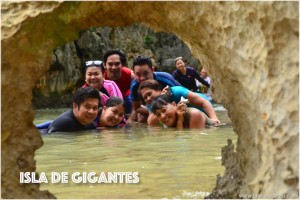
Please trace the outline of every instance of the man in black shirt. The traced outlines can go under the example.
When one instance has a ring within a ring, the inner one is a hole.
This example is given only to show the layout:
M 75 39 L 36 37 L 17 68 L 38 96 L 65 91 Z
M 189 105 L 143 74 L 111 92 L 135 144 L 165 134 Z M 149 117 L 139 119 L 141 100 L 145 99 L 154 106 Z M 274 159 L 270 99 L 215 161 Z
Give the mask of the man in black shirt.
M 100 102 L 100 98 L 99 91 L 90 87 L 85 87 L 87 88 L 82 88 L 78 89 L 73 98 L 73 106 L 72 104 L 73 109 L 65 112 L 55 119 L 48 128 L 47 133 L 57 132 L 69 132 L 80 131 L 84 130 L 95 129 L 94 121 L 98 114 L 98 110 Z

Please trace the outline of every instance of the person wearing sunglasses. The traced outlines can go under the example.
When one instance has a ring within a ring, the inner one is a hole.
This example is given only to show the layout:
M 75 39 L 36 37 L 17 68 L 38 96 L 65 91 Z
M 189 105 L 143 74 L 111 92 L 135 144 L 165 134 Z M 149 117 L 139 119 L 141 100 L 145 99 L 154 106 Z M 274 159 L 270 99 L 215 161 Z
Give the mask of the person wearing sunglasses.
M 84 88 L 89 86 L 96 89 L 100 91 L 101 101 L 102 105 L 105 105 L 107 100 L 110 98 L 108 97 L 114 96 L 122 98 L 122 94 L 119 88 L 115 82 L 110 80 L 104 80 L 103 73 L 104 69 L 103 64 L 103 62 L 99 60 L 94 60 L 92 61 L 88 61 L 84 64 L 86 65 L 85 72 L 85 83 L 82 87 Z
M 121 92 L 126 105 L 126 109 L 125 114 L 128 115 L 131 113 L 132 107 L 132 102 L 130 94 L 130 84 L 134 79 L 135 77 L 133 71 L 127 67 L 127 61 L 126 56 L 121 50 L 117 49 L 113 49 L 108 51 L 104 54 L 104 56 L 103 61 L 105 70 L 104 75 L 105 79 L 114 81 L 118 86 Z

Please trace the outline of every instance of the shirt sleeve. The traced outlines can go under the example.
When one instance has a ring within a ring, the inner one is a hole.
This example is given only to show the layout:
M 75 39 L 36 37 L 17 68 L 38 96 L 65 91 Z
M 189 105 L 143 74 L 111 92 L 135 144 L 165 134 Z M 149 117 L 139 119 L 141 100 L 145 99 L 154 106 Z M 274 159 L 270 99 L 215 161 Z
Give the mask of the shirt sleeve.
M 161 83 L 163 86 L 168 85 L 172 87 L 173 86 L 180 86 L 180 82 L 179 84 L 169 73 L 163 72 L 154 72 L 154 79 Z
M 172 88 L 171 86 L 172 98 L 176 103 L 179 103 L 181 98 L 182 97 L 187 98 L 188 93 L 190 92 L 187 88 L 180 86 L 173 86 Z
M 138 93 L 138 89 L 139 83 L 135 80 L 134 79 L 131 83 L 130 88 L 130 93 L 132 101 L 137 101 L 139 100 Z

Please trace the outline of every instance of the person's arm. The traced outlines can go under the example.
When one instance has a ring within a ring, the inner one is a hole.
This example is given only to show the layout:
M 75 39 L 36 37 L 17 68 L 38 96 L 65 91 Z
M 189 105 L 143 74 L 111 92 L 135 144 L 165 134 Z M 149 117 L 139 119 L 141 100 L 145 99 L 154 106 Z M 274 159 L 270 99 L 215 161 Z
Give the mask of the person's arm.
M 190 109 L 190 115 L 189 128 L 201 128 L 205 127 L 205 118 L 200 110 L 194 109 Z
M 147 124 L 150 126 L 154 126 L 159 125 L 159 121 L 157 117 L 155 117 L 157 116 L 153 114 L 155 113 L 149 112 L 149 115 L 147 119 Z
M 220 121 L 217 116 L 216 113 L 213 108 L 210 102 L 193 92 L 189 92 L 187 95 L 187 100 L 188 98 L 189 102 L 191 105 L 203 108 L 205 112 L 208 116 L 210 118 L 217 123 L 220 123 Z
M 177 75 L 176 70 L 172 73 L 172 77 L 176 80 L 178 80 L 178 79 Z
M 181 129 L 183 129 L 184 115 L 186 113 L 187 107 L 185 103 L 181 102 L 180 101 L 177 105 L 177 109 L 176 111 L 177 117 L 177 121 L 176 128 Z
M 138 112 L 137 114 L 137 109 L 140 107 L 141 103 L 140 101 L 132 101 L 132 111 L 130 117 L 129 116 L 128 122 L 134 122 L 137 120 L 137 116 Z
M 193 69 L 194 78 L 195 78 L 204 85 L 208 87 L 209 89 L 210 85 L 210 84 L 203 79 L 197 71 Z

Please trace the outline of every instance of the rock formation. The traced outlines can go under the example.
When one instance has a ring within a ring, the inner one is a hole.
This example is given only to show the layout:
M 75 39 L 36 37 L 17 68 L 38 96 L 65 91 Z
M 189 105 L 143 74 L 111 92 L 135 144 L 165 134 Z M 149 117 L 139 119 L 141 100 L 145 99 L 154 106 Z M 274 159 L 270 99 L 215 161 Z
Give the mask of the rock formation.
M 233 155 L 235 159 L 225 158 L 236 163 L 234 168 L 224 160 L 224 165 L 227 166 L 224 176 L 219 178 L 218 184 L 213 193 L 217 197 L 235 198 L 239 195 L 248 195 L 255 194 L 267 198 L 271 196 L 282 198 L 299 198 L 299 93 L 299 2 L 146 2 L 94 2 L 1 2 L 2 18 L 1 26 L 2 30 L 2 72 L 1 77 L 2 107 L 2 172 L 2 198 L 52 198 L 51 193 L 39 191 L 39 185 L 31 184 L 19 185 L 19 171 L 35 171 L 34 151 L 42 145 L 41 137 L 32 124 L 34 113 L 32 109 L 32 90 L 37 80 L 47 71 L 51 61 L 51 51 L 56 47 L 75 40 L 79 32 L 90 27 L 111 26 L 109 27 L 126 26 L 137 23 L 143 23 L 155 30 L 173 33 L 180 37 L 188 46 L 193 53 L 207 69 L 211 76 L 215 90 L 212 97 L 223 103 L 229 112 L 238 139 L 236 153 L 231 153 L 231 143 L 223 155 Z M 235 184 L 223 184 L 226 176 L 232 174 L 237 175 Z
M 84 84 L 84 75 L 85 61 L 90 60 L 102 60 L 106 51 L 115 48 L 119 48 L 128 55 L 127 67 L 132 68 L 133 59 L 138 55 L 147 55 L 152 59 L 153 65 L 157 67 L 159 71 L 166 71 L 172 73 L 176 68 L 174 64 L 174 58 L 181 56 L 186 60 L 188 64 L 199 70 L 199 61 L 191 55 L 190 49 L 174 34 L 163 32 L 155 32 L 151 29 L 141 24 L 134 24 L 134 25 L 123 27 L 90 27 L 89 29 L 80 32 L 78 39 L 58 47 L 54 49 L 52 56 L 52 62 L 48 71 L 38 80 L 36 85 L 33 90 L 33 104 L 35 108 L 69 107 L 71 105 L 72 97 L 75 91 Z

